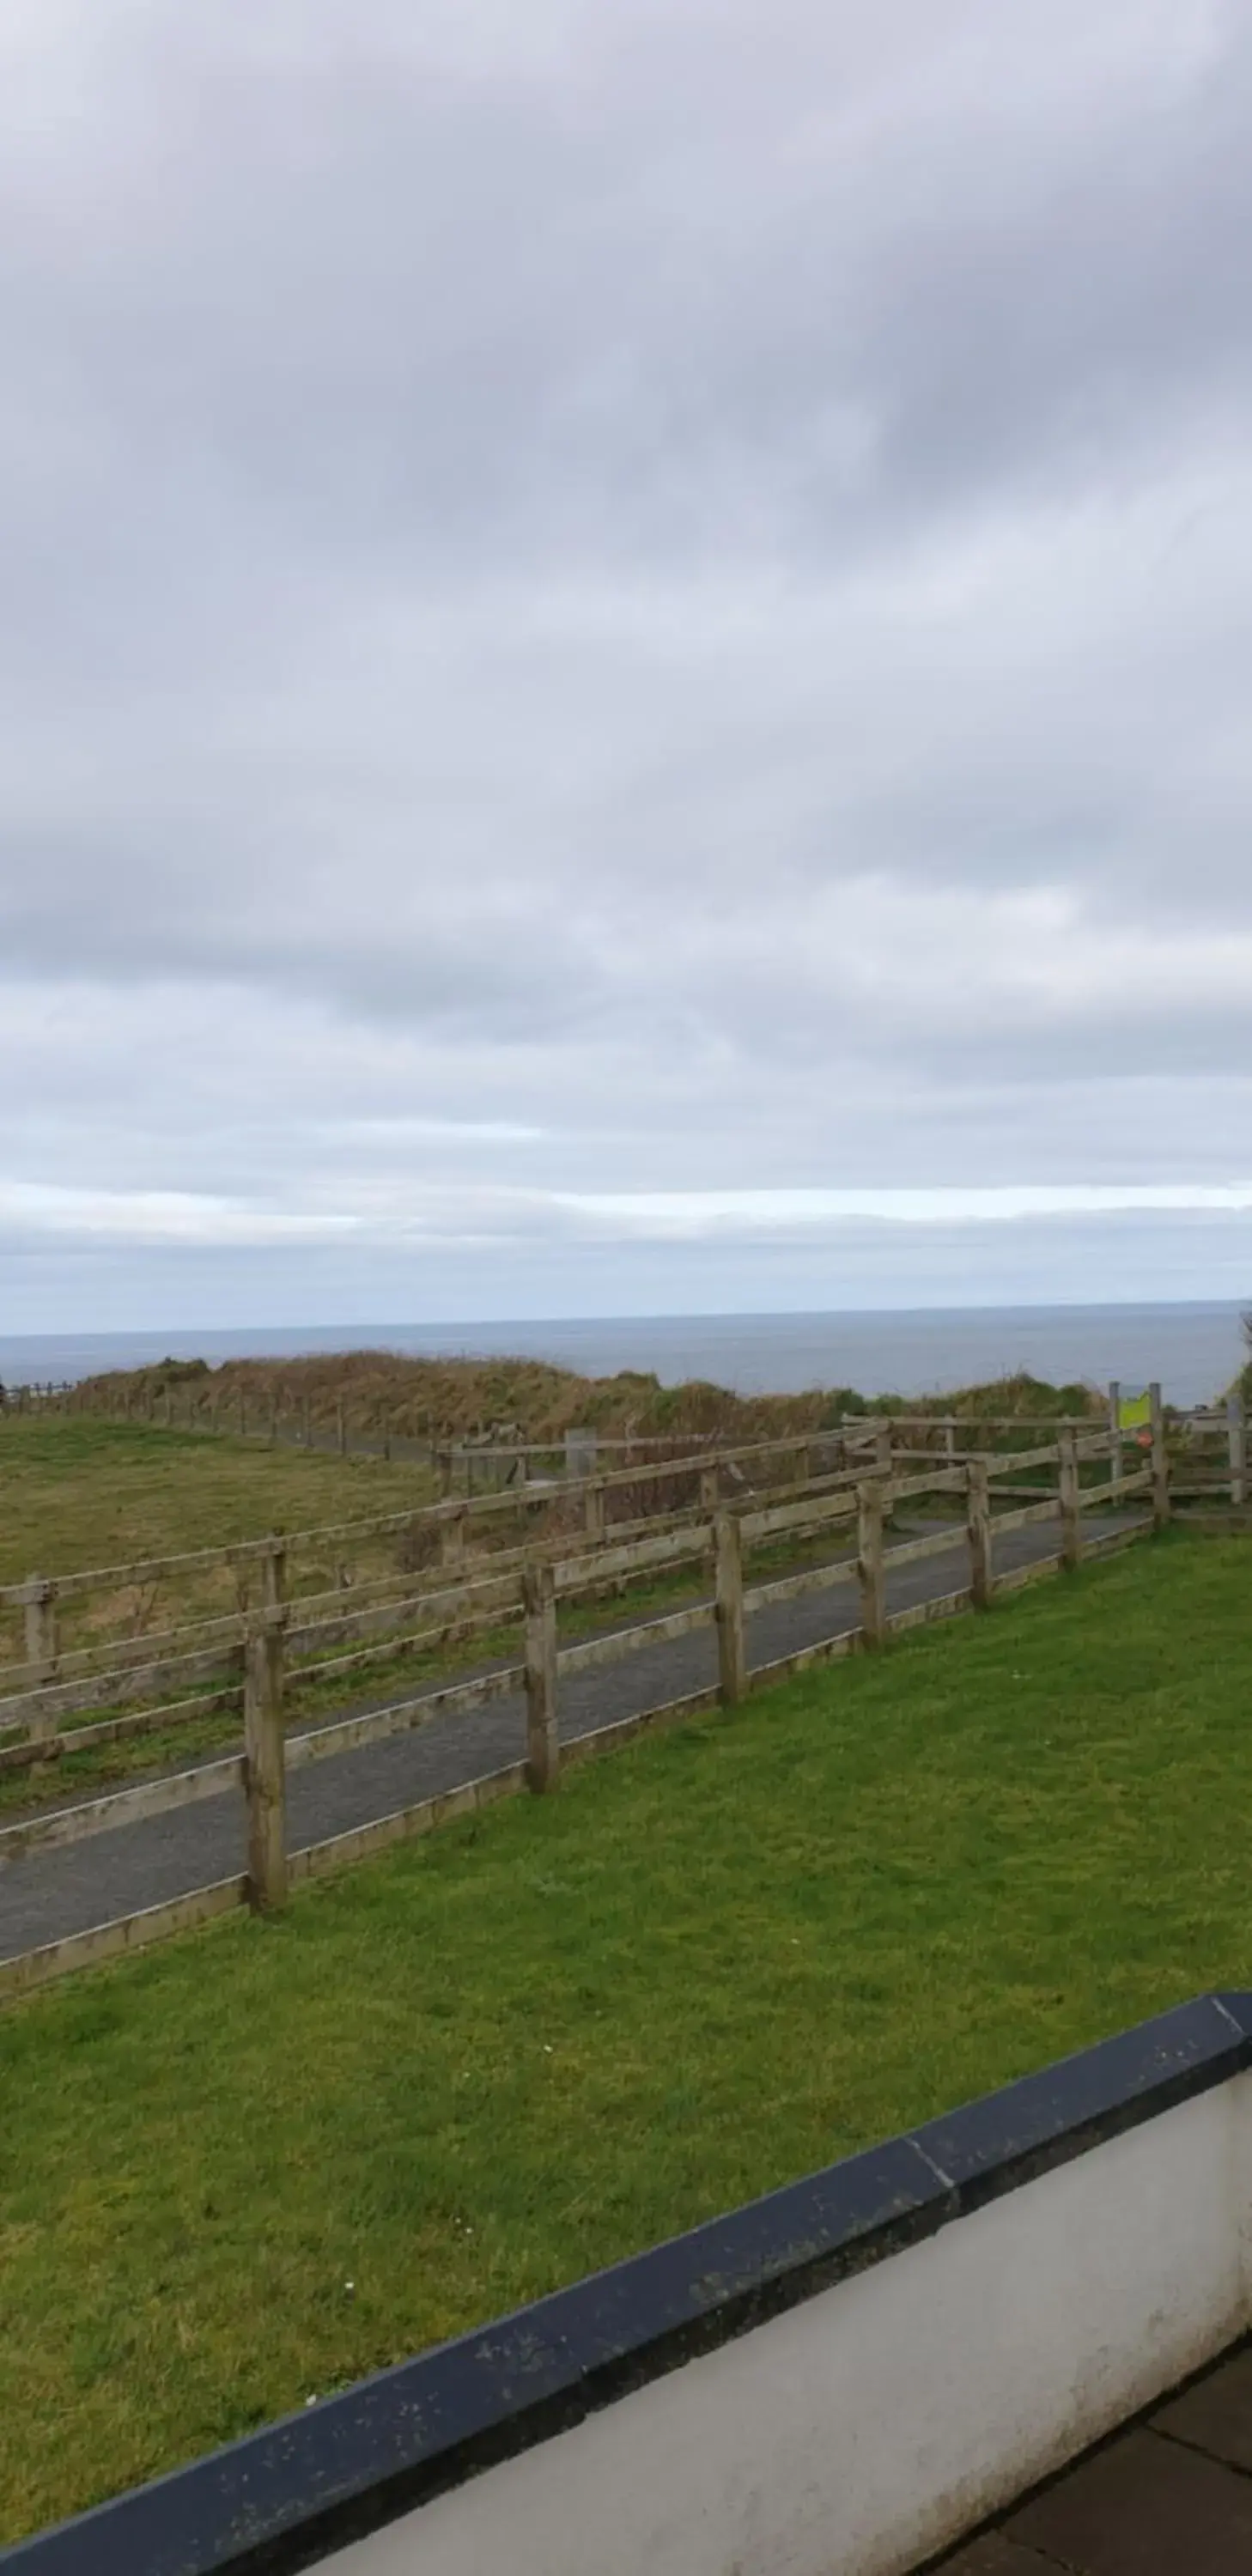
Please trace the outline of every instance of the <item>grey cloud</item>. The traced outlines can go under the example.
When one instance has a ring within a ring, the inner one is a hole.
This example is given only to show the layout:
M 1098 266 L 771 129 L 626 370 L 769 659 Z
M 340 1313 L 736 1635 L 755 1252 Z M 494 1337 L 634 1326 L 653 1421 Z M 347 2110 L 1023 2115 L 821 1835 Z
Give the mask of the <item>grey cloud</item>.
M 1191 0 L 891 0 L 875 11 L 789 0 L 765 23 L 743 0 L 463 13 L 340 0 L 211 21 L 161 0 L 139 13 L 66 4 L 10 32 L 0 162 L 0 547 L 0 1173 L 245 1193 L 297 1206 L 360 1170 L 433 1184 L 456 1149 L 419 1132 L 430 1116 L 536 1125 L 539 1143 L 474 1145 L 488 1182 L 550 1190 L 1210 1173 L 1236 1167 L 1248 1129 L 1248 638 L 1252 38 L 1245 12 Z

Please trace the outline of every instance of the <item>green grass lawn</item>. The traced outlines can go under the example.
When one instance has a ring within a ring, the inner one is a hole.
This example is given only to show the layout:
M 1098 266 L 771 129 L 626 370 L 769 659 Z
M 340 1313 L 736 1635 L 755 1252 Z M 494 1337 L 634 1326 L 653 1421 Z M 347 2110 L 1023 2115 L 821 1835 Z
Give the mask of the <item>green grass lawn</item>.
M 1179 1535 L 965 1621 L 761 1696 L 731 1718 L 694 1723 L 573 1772 L 553 1799 L 515 1802 L 298 1894 L 280 1922 L 231 1921 L 32 1999 L 0 2017 L 0 2538 L 10 2539 L 370 2371 L 1212 1985 L 1252 1981 L 1246 1822 L 1252 1795 L 1252 1549 Z

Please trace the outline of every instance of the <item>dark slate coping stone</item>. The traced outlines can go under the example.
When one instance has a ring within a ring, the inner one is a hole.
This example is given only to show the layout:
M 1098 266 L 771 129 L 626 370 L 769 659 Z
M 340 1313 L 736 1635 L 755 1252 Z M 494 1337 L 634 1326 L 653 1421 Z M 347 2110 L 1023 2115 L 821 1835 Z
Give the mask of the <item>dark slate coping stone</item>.
M 591 2414 L 1056 2166 L 1252 2066 L 1252 1995 L 1205 1996 L 904 2136 L 846 2160 L 345 2391 L 0 2555 L 4 2576 L 292 2576 L 494 2463 L 521 2453 Z

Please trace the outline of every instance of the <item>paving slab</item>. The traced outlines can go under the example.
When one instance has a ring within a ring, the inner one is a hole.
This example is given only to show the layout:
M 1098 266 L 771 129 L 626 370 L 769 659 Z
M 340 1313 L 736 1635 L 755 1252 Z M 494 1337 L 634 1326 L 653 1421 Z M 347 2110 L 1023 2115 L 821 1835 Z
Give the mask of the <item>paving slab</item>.
M 1252 2478 L 1143 2427 L 1136 2427 L 1101 2449 L 1008 2517 L 1001 2526 L 1006 2537 L 1056 2559 L 1076 2576 L 1248 2576 L 1252 2566 Z
M 945 2560 L 941 2571 L 935 2571 L 935 2576 L 1053 2576 L 1060 2563 L 1008 2538 L 1000 2530 L 984 2534 L 961 2548 L 956 2555 Z
M 1151 2419 L 1153 2429 L 1185 2443 L 1217 2459 L 1252 2474 L 1252 2347 L 1245 2347 L 1161 2409 Z

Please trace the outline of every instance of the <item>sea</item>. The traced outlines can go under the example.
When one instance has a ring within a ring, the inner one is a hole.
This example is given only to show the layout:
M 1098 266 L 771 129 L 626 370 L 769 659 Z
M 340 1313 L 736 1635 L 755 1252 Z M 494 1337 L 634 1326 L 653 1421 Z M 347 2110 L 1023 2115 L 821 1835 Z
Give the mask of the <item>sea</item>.
M 700 1377 L 744 1394 L 849 1386 L 866 1395 L 894 1392 L 906 1397 L 937 1394 L 1022 1369 L 1057 1384 L 1078 1380 L 1138 1389 L 1159 1378 L 1168 1401 L 1189 1407 L 1215 1401 L 1231 1383 L 1245 1355 L 1239 1306 L 1227 1302 L 856 1312 L 697 1315 L 380 1325 L 340 1324 L 228 1331 L 165 1331 L 0 1337 L 0 1381 L 7 1385 L 61 1381 L 176 1358 L 268 1357 L 371 1347 L 428 1356 L 531 1356 L 598 1377 L 625 1370 L 652 1371 L 665 1385 Z

